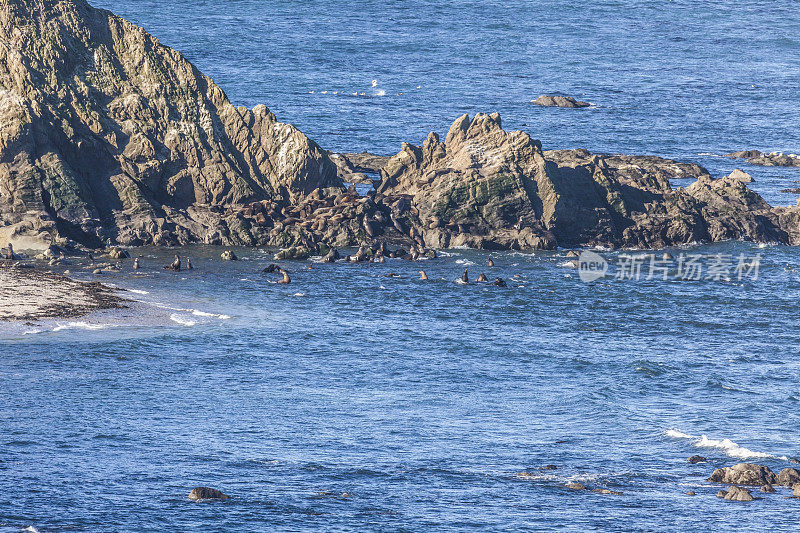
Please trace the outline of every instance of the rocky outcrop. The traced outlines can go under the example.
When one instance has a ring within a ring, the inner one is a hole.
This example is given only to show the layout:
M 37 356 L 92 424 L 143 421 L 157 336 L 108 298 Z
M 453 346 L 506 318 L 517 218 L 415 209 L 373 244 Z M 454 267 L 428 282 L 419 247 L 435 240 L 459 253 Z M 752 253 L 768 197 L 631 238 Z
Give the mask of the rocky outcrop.
M 778 482 L 777 477 L 769 468 L 765 466 L 747 463 L 740 463 L 729 467 L 719 468 L 714 471 L 707 481 L 712 482 L 741 485 L 762 486 L 768 484 L 774 484 Z
M 745 159 L 748 163 L 756 165 L 767 166 L 800 167 L 800 156 L 793 154 L 784 154 L 780 152 L 763 153 L 757 150 L 746 150 L 725 154 L 725 157 L 737 159 Z
M 0 242 L 50 243 L 65 237 L 92 247 L 107 242 L 132 245 L 149 243 L 180 244 L 194 241 L 239 244 L 263 239 L 249 232 L 247 222 L 222 216 L 227 207 L 257 199 L 289 204 L 318 189 L 342 189 L 335 168 L 323 150 L 292 126 L 280 123 L 264 105 L 249 109 L 234 107 L 219 87 L 201 73 L 178 52 L 162 45 L 145 31 L 107 11 L 93 8 L 83 0 L 21 0 L 0 3 Z
M 592 246 L 656 248 L 689 243 L 741 239 L 762 242 L 796 242 L 799 225 L 790 230 L 797 210 L 778 213 L 746 185 L 742 172 L 714 180 L 703 167 L 655 157 L 593 154 L 585 150 L 542 151 L 540 143 L 521 131 L 505 132 L 498 115 L 477 114 L 472 120 L 466 114 L 454 122 L 443 142 L 432 132 L 421 146 L 407 145 L 383 167 L 379 194 L 407 195 L 414 215 L 404 222 L 417 228 L 427 246 L 438 248 L 465 245 L 478 248 L 553 248 L 557 246 Z M 671 179 L 697 178 L 690 186 L 673 188 Z
M 576 99 L 568 96 L 548 95 L 541 95 L 532 102 L 537 105 L 549 107 L 574 108 L 579 108 L 588 107 L 592 104 L 588 102 L 576 100 Z
M 329 156 L 336 166 L 340 179 L 345 182 L 372 184 L 373 178 L 377 178 L 382 169 L 391 157 L 376 155 L 365 151 L 361 153 L 329 153 Z
M 748 490 L 741 487 L 736 486 L 732 486 L 726 491 L 721 491 L 716 495 L 730 501 L 752 501 L 755 499 Z
M 785 468 L 778 473 L 777 478 L 777 484 L 788 487 L 792 487 L 796 484 L 800 483 L 800 471 L 794 468 Z
M 207 487 L 195 487 L 190 493 L 188 497 L 191 500 L 197 501 L 202 500 L 223 500 L 231 498 L 219 490 Z

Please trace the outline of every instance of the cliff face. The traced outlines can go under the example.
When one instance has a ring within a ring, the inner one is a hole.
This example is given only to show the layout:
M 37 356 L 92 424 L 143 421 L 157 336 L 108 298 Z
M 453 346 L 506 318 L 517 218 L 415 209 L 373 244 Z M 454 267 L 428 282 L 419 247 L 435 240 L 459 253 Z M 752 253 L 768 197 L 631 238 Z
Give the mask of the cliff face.
M 741 171 L 724 178 L 712 179 L 702 167 L 650 156 L 597 155 L 584 150 L 542 151 L 540 143 L 521 132 L 504 132 L 499 116 L 479 114 L 470 120 L 465 114 L 453 123 L 444 142 L 432 133 L 421 147 L 406 145 L 382 169 L 381 194 L 411 194 L 425 243 L 430 246 L 441 247 L 464 245 L 487 248 L 551 248 L 555 246 L 601 245 L 605 246 L 655 248 L 697 242 L 743 239 L 761 242 L 795 242 L 790 213 L 775 210 L 744 184 Z M 698 180 L 688 187 L 673 188 L 669 179 L 694 177 Z
M 269 199 L 279 205 L 297 201 L 317 189 L 342 189 L 341 181 L 324 151 L 293 127 L 278 122 L 264 105 L 251 110 L 233 107 L 221 89 L 177 52 L 162 45 L 142 29 L 106 11 L 93 8 L 82 0 L 0 0 L 0 241 L 17 240 L 24 244 L 53 242 L 64 236 L 95 247 L 108 240 L 126 244 L 205 242 L 254 244 L 268 241 L 268 233 L 241 216 L 230 219 L 229 205 Z

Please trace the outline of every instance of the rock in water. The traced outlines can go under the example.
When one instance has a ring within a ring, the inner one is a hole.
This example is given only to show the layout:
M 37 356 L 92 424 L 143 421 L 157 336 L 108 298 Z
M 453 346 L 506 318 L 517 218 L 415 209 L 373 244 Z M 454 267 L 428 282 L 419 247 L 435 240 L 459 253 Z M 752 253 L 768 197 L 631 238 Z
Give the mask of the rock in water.
M 786 468 L 781 470 L 777 476 L 777 483 L 782 486 L 791 487 L 796 484 L 800 482 L 800 471 L 794 468 Z
M 772 485 L 766 484 L 768 485 L 764 485 L 760 488 L 761 492 L 766 493 L 774 493 L 775 491 L 774 487 Z
M 227 215 L 223 207 L 246 201 L 270 199 L 289 203 L 320 188 L 342 189 L 335 167 L 322 149 L 295 128 L 279 122 L 263 104 L 251 110 L 234 107 L 221 89 L 176 51 L 163 45 L 136 25 L 80 0 L 18 0 L 0 3 L 0 88 L 0 191 L 0 243 L 23 239 L 49 244 L 68 238 L 96 248 L 106 241 L 130 245 L 217 241 L 221 244 L 256 244 L 267 239 L 263 232 L 253 230 L 248 222 Z
M 593 154 L 585 150 L 542 151 L 541 144 L 522 131 L 503 131 L 499 115 L 478 114 L 472 119 L 465 114 L 453 123 L 443 143 L 435 133 L 431 133 L 421 147 L 404 143 L 402 150 L 384 165 L 378 192 L 387 202 L 396 197 L 392 215 L 399 232 L 410 226 L 418 230 L 428 248 L 444 248 L 462 246 L 491 249 L 498 248 L 521 249 L 590 246 L 658 248 L 689 243 L 739 239 L 761 242 L 800 242 L 800 208 L 774 209 L 747 187 L 739 174 L 714 180 L 703 167 L 655 157 Z M 697 178 L 689 187 L 672 188 L 672 178 Z
M 686 460 L 691 464 L 695 464 L 705 462 L 708 460 L 705 457 L 697 455 L 694 455 L 690 457 Z
M 591 104 L 587 102 L 577 100 L 574 98 L 567 96 L 545 95 L 541 95 L 533 102 L 537 105 L 551 107 L 576 108 L 589 107 Z
M 238 256 L 231 250 L 227 250 L 223 252 L 222 251 L 221 256 L 220 256 L 222 260 L 229 261 L 236 261 L 238 260 Z
M 715 470 L 707 481 L 722 483 L 742 485 L 760 486 L 777 483 L 777 476 L 769 468 L 765 466 L 747 463 L 740 463 L 730 467 L 726 467 Z
M 793 486 L 793 497 L 796 498 L 800 498 L 800 483 L 798 483 Z
M 570 482 L 565 485 L 565 487 L 574 490 L 587 490 L 586 486 L 580 483 L 576 482 Z
M 220 500 L 229 499 L 230 497 L 219 490 L 207 487 L 195 487 L 190 493 L 188 497 L 189 499 L 194 501 L 215 499 Z
M 108 250 L 107 254 L 110 258 L 114 259 L 118 259 L 129 258 L 130 256 L 129 252 L 117 247 L 115 247 Z
M 736 486 L 731 486 L 729 490 L 726 493 L 724 497 L 725 500 L 734 501 L 753 501 L 754 498 L 749 491 L 743 488 Z

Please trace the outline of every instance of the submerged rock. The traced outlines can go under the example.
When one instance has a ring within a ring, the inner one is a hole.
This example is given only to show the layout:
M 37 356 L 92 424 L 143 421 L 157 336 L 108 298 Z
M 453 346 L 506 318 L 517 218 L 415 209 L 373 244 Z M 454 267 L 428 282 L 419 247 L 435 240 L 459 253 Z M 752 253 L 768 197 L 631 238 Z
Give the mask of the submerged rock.
M 191 500 L 197 501 L 200 500 L 209 500 L 213 499 L 220 500 L 229 499 L 230 497 L 219 490 L 207 487 L 195 487 L 190 493 L 188 497 Z
M 546 95 L 540 95 L 533 103 L 542 106 L 568 108 L 578 108 L 589 107 L 591 104 L 587 102 L 577 100 L 574 98 L 568 96 Z
M 691 464 L 694 464 L 706 462 L 707 460 L 704 456 L 694 455 L 690 457 L 686 460 Z
M 130 258 L 129 252 L 118 247 L 114 247 L 107 251 L 107 255 L 113 259 L 117 259 Z
M 747 463 L 740 463 L 730 467 L 726 467 L 714 470 L 714 471 L 707 481 L 730 484 L 758 486 L 777 483 L 777 476 L 769 468 L 765 466 Z
M 575 482 L 570 482 L 565 485 L 565 487 L 574 490 L 586 490 L 587 488 L 586 486 L 581 483 Z

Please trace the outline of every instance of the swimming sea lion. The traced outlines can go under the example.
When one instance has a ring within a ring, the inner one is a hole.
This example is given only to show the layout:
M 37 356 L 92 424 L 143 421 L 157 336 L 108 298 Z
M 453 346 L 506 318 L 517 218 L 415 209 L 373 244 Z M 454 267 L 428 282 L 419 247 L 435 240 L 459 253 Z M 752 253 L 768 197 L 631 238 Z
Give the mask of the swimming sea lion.
M 264 273 L 272 273 L 281 270 L 279 266 L 275 264 L 270 264 L 261 271 Z
M 506 282 L 500 278 L 495 278 L 494 282 L 493 283 L 494 286 L 502 287 L 506 287 Z
M 462 284 L 463 283 L 465 284 L 469 283 L 468 270 L 465 268 L 460 280 Z
M 138 269 L 140 268 L 140 264 L 139 257 L 135 257 L 133 263 L 132 268 L 134 269 Z
M 488 280 L 485 274 L 483 273 L 481 273 L 476 280 L 476 282 L 487 282 Z
M 494 267 L 494 262 L 492 258 L 490 257 L 488 260 L 488 267 Z
M 287 284 L 291 283 L 291 281 L 287 271 L 283 269 L 279 269 L 279 272 L 283 274 L 283 278 L 276 283 L 283 284 Z
M 190 258 L 187 258 L 186 261 L 186 269 L 188 270 L 192 270 L 193 268 Z
M 428 280 L 428 277 L 425 271 L 423 270 L 421 270 L 419 271 L 420 275 L 420 280 Z
M 180 271 L 181 269 L 181 262 L 180 258 L 178 254 L 175 254 L 173 262 L 169 265 L 164 267 L 165 269 L 175 271 Z

